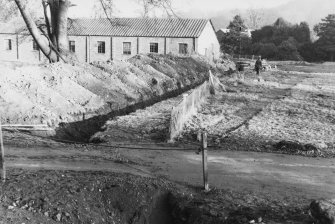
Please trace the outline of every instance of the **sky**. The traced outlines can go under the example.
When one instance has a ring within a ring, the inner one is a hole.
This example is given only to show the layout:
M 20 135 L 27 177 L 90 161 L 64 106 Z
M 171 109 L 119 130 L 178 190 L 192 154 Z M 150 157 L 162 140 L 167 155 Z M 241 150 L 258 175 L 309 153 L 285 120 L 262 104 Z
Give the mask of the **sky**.
M 174 11 L 178 14 L 188 14 L 191 12 L 198 12 L 200 17 L 209 17 L 217 12 L 224 10 L 230 9 L 257 8 L 269 8 L 278 6 L 286 3 L 291 0 L 173 0 L 173 5 Z M 116 10 L 115 12 L 115 16 L 120 17 L 134 17 L 141 16 L 141 8 L 137 0 L 114 0 Z M 70 1 L 78 6 L 76 6 L 71 8 L 69 13 L 70 17 L 86 17 L 93 16 L 92 11 L 94 4 L 98 0 L 72 0 Z

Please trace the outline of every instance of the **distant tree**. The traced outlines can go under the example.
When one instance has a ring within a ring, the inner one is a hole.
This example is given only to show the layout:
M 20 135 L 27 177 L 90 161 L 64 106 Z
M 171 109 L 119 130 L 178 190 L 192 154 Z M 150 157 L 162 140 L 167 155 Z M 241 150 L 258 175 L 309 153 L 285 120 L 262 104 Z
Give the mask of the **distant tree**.
M 226 28 L 230 30 L 230 32 L 226 33 L 223 34 L 220 42 L 221 46 L 221 51 L 225 53 L 232 54 L 246 54 L 248 42 L 250 46 L 251 39 L 242 32 L 245 31 L 246 27 L 243 20 L 240 15 L 236 15 Z
M 259 54 L 270 59 L 287 60 L 302 60 L 302 57 L 300 53 L 300 49 L 310 60 L 312 55 L 309 55 L 307 51 L 312 49 L 310 48 L 315 46 L 311 44 L 311 33 L 308 25 L 306 22 L 302 22 L 299 24 L 291 24 L 282 18 L 278 18 L 273 25 L 265 26 L 258 30 L 252 31 L 252 41 L 253 45 L 252 50 L 254 54 Z
M 115 8 L 114 1 L 112 0 L 95 0 L 94 7 L 94 17 L 97 18 L 111 18 L 114 16 Z
M 307 43 L 311 42 L 311 31 L 307 22 L 302 22 L 298 25 L 296 25 L 292 27 L 292 32 L 291 32 L 293 37 L 300 43 Z
M 255 55 L 260 55 L 264 58 L 271 59 L 278 59 L 278 50 L 277 46 L 273 43 L 255 43 L 257 44 L 253 44 L 252 49 L 252 54 Z
M 287 27 L 291 26 L 291 24 L 281 17 L 277 19 L 273 25 L 274 25 L 274 27 L 278 28 Z
M 239 46 L 240 37 L 237 35 L 233 35 L 230 33 L 224 33 L 220 41 L 221 49 L 222 52 L 229 54 L 235 54 L 239 52 Z
M 133 2 L 137 2 L 141 5 L 143 10 L 142 13 L 142 17 L 147 18 L 151 16 L 156 10 L 160 10 L 164 13 L 169 17 L 177 17 L 174 10 L 172 6 L 172 0 L 133 0 Z M 114 14 L 116 7 L 114 0 L 95 0 L 95 4 L 94 9 L 95 13 L 95 17 L 102 18 L 110 18 L 114 17 Z
M 298 50 L 296 41 L 294 38 L 290 38 L 287 40 L 282 42 L 278 47 L 278 59 L 281 60 L 291 60 L 298 61 L 302 60 L 302 58 L 299 53 Z
M 314 30 L 319 38 L 316 42 L 317 46 L 321 48 L 328 56 L 328 60 L 334 61 L 335 57 L 335 14 L 331 14 L 326 17 L 327 18 L 322 19 L 322 22 L 318 24 L 314 27 Z
M 304 58 L 303 59 L 309 62 L 319 62 L 327 60 L 327 53 L 324 51 L 315 43 L 309 42 L 311 43 L 306 43 L 300 46 L 298 50 L 300 55 Z
M 0 0 L 0 22 L 7 22 L 13 17 L 17 15 L 18 13 L 17 9 L 14 3 L 10 1 L 6 0 Z
M 261 28 L 261 27 L 264 22 L 264 10 L 262 9 L 258 9 L 250 8 L 246 10 L 246 20 L 245 22 L 249 29 L 257 29 Z
M 272 42 L 273 34 L 274 36 L 274 27 L 272 26 L 265 26 L 261 28 L 261 29 L 253 31 L 252 34 L 252 42 L 255 43 L 259 43 L 264 42 L 262 43 Z
M 289 38 L 293 36 L 292 31 L 292 25 L 288 22 L 286 21 L 282 18 L 278 18 L 274 24 L 273 23 L 274 30 L 272 40 L 273 43 L 278 46 L 279 45 L 284 41 L 288 40 Z
M 231 20 L 228 26 L 227 25 L 227 29 L 230 29 L 230 32 L 235 32 L 240 33 L 241 31 L 245 31 L 246 27 L 247 28 L 244 22 L 244 21 L 240 15 L 236 15 L 236 17 L 235 15 L 232 21 Z
M 143 8 L 143 17 L 145 17 L 145 18 L 150 16 L 150 12 L 151 12 L 157 9 L 160 10 L 161 10 L 169 17 L 177 17 L 174 10 L 173 9 L 172 4 L 172 0 L 138 0 L 141 4 Z

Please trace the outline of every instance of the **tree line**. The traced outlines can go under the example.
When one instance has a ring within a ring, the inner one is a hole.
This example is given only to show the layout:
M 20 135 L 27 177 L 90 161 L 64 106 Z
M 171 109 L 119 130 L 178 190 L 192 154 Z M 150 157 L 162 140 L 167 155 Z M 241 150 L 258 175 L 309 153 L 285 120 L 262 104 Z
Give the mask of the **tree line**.
M 292 24 L 286 21 L 282 18 L 278 18 L 272 25 L 263 26 L 262 28 L 252 31 L 250 37 L 245 34 L 246 26 L 243 19 L 238 15 L 235 16 L 228 26 L 229 32 L 219 35 L 218 36 L 221 46 L 222 52 L 230 54 L 237 54 L 260 55 L 264 58 L 275 60 L 303 60 L 312 62 L 329 61 L 334 61 L 335 57 L 335 14 L 327 16 L 318 24 L 313 29 L 317 36 L 317 40 L 312 41 L 311 34 L 311 30 L 309 26 L 306 22 L 302 22 L 299 24 Z

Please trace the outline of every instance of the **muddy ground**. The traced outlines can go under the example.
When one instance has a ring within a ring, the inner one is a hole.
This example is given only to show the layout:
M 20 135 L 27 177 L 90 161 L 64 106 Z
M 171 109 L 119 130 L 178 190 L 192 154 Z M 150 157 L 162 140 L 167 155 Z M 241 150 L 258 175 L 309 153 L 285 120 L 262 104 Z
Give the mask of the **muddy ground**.
M 330 71 L 335 71 L 335 67 L 326 66 L 321 70 L 322 65 L 306 66 L 305 70 L 310 70 L 310 72 L 300 72 L 294 71 L 302 66 L 291 65 L 293 71 L 286 71 L 290 68 L 286 65 L 278 68 L 283 70 L 266 71 L 261 74 L 261 80 L 250 70 L 245 70 L 244 79 L 236 78 L 236 74 L 229 76 L 220 76 L 221 81 L 227 88 L 227 92 L 217 91 L 215 96 L 210 97 L 207 103 L 200 109 L 198 114 L 192 117 L 186 124 L 183 132 L 177 139 L 179 144 L 197 144 L 197 136 L 199 131 L 206 131 L 209 136 L 209 144 L 211 148 L 219 150 L 238 150 L 251 151 L 274 152 L 312 156 L 331 157 L 335 156 L 335 141 L 334 136 L 335 130 L 334 115 L 335 101 L 335 75 Z M 164 101 L 142 110 L 108 121 L 105 126 L 106 131 L 95 135 L 106 142 L 135 140 L 142 142 L 162 142 L 167 141 L 170 114 L 172 107 L 178 104 L 182 98 L 178 97 Z M 320 70 L 326 73 L 314 73 L 314 70 Z
M 180 97 L 172 98 L 126 116 L 118 117 L 107 122 L 105 131 L 98 134 L 103 143 L 97 144 L 78 143 L 74 144 L 62 143 L 46 138 L 32 136 L 28 133 L 4 132 L 4 138 L 6 151 L 7 177 L 6 183 L 1 185 L 0 223 L 180 223 L 223 223 L 227 224 L 252 223 L 313 223 L 308 214 L 308 208 L 312 199 L 323 197 L 333 197 L 335 180 L 332 176 L 335 172 L 333 156 L 334 141 L 332 137 L 334 132 L 334 124 L 331 119 L 334 115 L 334 76 L 324 73 L 320 74 L 291 71 L 272 71 L 263 73 L 260 83 L 252 72 L 247 72 L 245 79 L 236 81 L 235 76 L 220 76 L 221 80 L 228 88 L 228 92 L 218 93 L 186 126 L 185 131 L 176 145 L 164 144 L 168 128 L 168 114 L 174 104 L 178 103 Z M 210 185 L 212 190 L 208 193 L 202 191 L 201 158 L 194 153 L 198 148 L 195 137 L 199 127 L 208 131 L 210 148 L 209 155 Z M 330 158 L 307 158 L 299 156 L 272 154 L 268 152 L 317 156 Z M 251 150 L 257 152 L 242 152 Z
M 155 224 L 190 223 L 248 223 L 253 220 L 266 223 L 305 223 L 310 221 L 308 214 L 308 204 L 295 205 L 273 199 L 263 198 L 257 195 L 225 190 L 213 189 L 208 193 L 204 193 L 198 188 L 190 186 L 181 188 L 170 182 L 163 179 L 152 178 L 101 171 L 59 171 L 10 169 L 7 183 L 1 186 L 1 223 L 106 223 L 151 223 Z
M 5 223 L 169 223 L 222 223 L 231 224 L 248 223 L 253 220 L 257 223 L 312 223 L 308 214 L 309 204 L 313 198 L 328 195 L 324 192 L 332 191 L 327 185 L 324 190 L 319 192 L 320 186 L 316 188 L 304 180 L 298 184 L 285 166 L 282 170 L 283 174 L 282 181 L 277 183 L 275 179 L 266 180 L 264 173 L 257 174 L 250 167 L 247 173 L 243 174 L 238 164 L 243 162 L 228 157 L 222 162 L 228 166 L 223 169 L 233 173 L 217 173 L 217 169 L 223 167 L 217 162 L 222 155 L 210 153 L 210 184 L 211 190 L 208 194 L 201 190 L 201 165 L 200 158 L 193 151 L 177 150 L 156 150 L 151 148 L 138 150 L 113 147 L 109 148 L 93 145 L 71 145 L 43 139 L 20 133 L 10 133 L 6 132 L 4 137 L 6 149 L 7 179 L 5 184 L 1 184 L 1 197 L 0 222 Z M 229 161 L 238 163 L 229 168 Z M 295 158 L 293 164 L 299 163 L 299 158 Z M 305 164 L 301 169 L 306 170 L 309 165 Z M 261 167 L 263 162 L 270 159 L 260 159 Z M 279 175 L 277 170 L 273 176 Z M 332 168 L 329 172 L 335 172 Z M 319 173 L 319 169 L 314 172 Z

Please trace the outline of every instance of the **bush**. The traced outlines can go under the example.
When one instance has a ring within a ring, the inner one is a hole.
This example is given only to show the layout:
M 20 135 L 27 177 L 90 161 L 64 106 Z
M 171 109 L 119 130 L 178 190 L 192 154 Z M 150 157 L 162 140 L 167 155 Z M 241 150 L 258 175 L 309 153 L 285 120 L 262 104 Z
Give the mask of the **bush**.
M 301 61 L 302 59 L 302 58 L 299 53 L 296 45 L 293 40 L 289 39 L 289 40 L 284 41 L 279 45 L 278 50 L 278 55 L 277 55 L 279 60 L 288 60 Z
M 278 48 L 274 45 L 276 44 L 270 43 L 258 43 L 253 45 L 253 54 L 256 55 L 262 55 L 263 58 L 274 59 L 276 59 L 278 52 Z
M 302 56 L 305 61 L 312 62 L 319 62 L 324 61 L 327 59 L 327 55 L 317 44 L 313 43 L 305 43 L 307 44 L 303 44 L 298 50 L 301 56 Z

